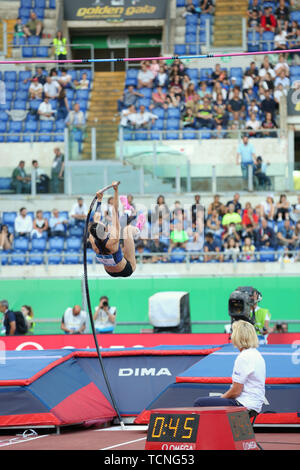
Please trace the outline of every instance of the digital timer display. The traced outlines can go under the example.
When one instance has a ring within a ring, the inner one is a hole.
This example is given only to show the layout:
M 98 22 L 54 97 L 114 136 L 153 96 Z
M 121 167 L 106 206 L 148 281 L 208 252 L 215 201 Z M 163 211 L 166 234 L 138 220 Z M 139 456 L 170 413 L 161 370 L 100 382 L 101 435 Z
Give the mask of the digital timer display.
M 152 442 L 180 442 L 195 443 L 196 441 L 200 415 L 198 414 L 175 414 L 153 413 L 151 416 L 148 431 L 147 441 Z

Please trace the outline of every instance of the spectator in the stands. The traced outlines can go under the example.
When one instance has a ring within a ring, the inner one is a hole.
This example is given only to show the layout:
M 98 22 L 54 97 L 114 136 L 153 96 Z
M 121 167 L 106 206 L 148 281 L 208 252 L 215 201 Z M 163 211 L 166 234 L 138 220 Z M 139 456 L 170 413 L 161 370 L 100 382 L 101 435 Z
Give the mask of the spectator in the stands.
M 195 127 L 195 117 L 193 111 L 194 110 L 190 107 L 187 107 L 185 112 L 182 117 L 182 125 L 183 129 L 194 129 Z
M 275 87 L 273 98 L 274 96 L 274 101 L 275 101 L 277 106 L 276 109 L 277 111 L 279 108 L 280 102 L 282 97 L 285 96 L 287 96 L 288 90 L 283 88 L 282 84 L 280 82 L 276 88 Z
M 81 78 L 79 81 L 75 89 L 88 90 L 90 86 L 90 82 L 89 80 L 86 72 L 83 72 Z
M 249 29 L 253 31 L 260 32 L 260 18 L 259 13 L 257 9 L 252 9 L 251 13 L 248 13 L 249 15 L 247 24 L 248 28 Z
M 240 254 L 240 247 L 238 242 L 231 236 L 227 240 L 223 242 L 224 256 L 224 261 L 234 261 L 238 259 L 238 255 Z
M 64 88 L 61 88 L 58 95 L 57 100 L 57 117 L 56 115 L 57 120 L 65 120 L 67 117 L 70 110 L 69 106 L 69 102 Z
M 32 159 L 32 166 L 31 171 L 33 179 L 34 178 L 36 186 L 36 192 L 39 193 L 48 193 L 49 191 L 49 178 L 47 174 L 46 175 L 46 171 L 41 168 L 38 161 L 34 159 L 33 161 Z
M 203 103 L 198 106 L 198 108 L 197 112 L 195 116 L 195 128 L 200 129 L 204 127 L 206 128 L 213 129 L 214 127 L 213 110 L 209 99 L 208 98 L 204 98 Z
M 242 258 L 241 256 L 242 261 L 255 261 L 255 254 L 256 248 L 251 237 L 250 236 L 246 236 L 244 239 L 243 244 L 241 249 L 242 253 Z
M 196 223 L 197 217 L 200 213 L 204 221 L 205 219 L 205 208 L 203 204 L 201 204 L 201 196 L 198 194 L 196 194 L 194 198 L 194 202 L 191 207 L 191 214 L 192 224 L 195 225 Z
M 52 237 L 57 236 L 61 237 L 65 237 L 66 233 L 66 226 L 69 222 L 70 221 L 64 218 L 65 217 L 60 216 L 59 212 L 57 209 L 53 209 L 52 212 L 50 219 L 49 217 L 49 222 L 50 236 Z
M 62 31 L 58 31 L 55 38 L 54 38 L 52 44 L 53 42 L 54 53 L 57 60 L 66 60 L 67 58 L 67 47 L 66 49 L 67 40 L 63 35 Z
M 263 216 L 260 220 L 259 225 L 257 229 L 257 244 L 258 248 L 266 247 L 275 249 L 276 247 L 276 238 L 274 230 L 269 224 L 267 219 Z
M 79 103 L 75 103 L 72 110 L 69 112 L 65 122 L 67 126 L 71 129 L 82 130 L 84 129 L 86 124 L 86 120 L 84 112 L 80 110 L 80 105 Z
M 284 89 L 286 89 L 290 87 L 290 80 L 287 75 L 285 70 L 283 69 L 282 69 L 275 79 L 274 84 L 276 88 L 280 83 L 282 85 Z
M 136 109 L 134 105 L 132 105 L 127 108 L 125 108 L 121 111 L 120 118 L 120 125 L 125 128 L 134 129 L 136 126 Z
M 46 96 L 45 96 L 43 101 L 39 106 L 37 113 L 40 120 L 47 121 L 51 120 L 52 121 L 54 120 L 55 110 L 53 109 L 48 97 Z
M 271 180 L 269 176 L 268 177 L 266 173 L 267 169 L 267 166 L 271 164 L 269 162 L 265 163 L 263 161 L 262 157 L 258 156 L 255 161 L 253 173 L 254 177 L 254 186 L 263 189 L 270 189 L 271 187 Z
M 275 31 L 277 24 L 276 18 L 272 13 L 272 7 L 264 7 L 264 11 L 261 17 L 261 31 L 262 33 L 266 31 L 268 31 L 275 32 Z
M 19 18 L 18 17 L 14 26 L 14 38 L 16 42 L 17 46 L 19 43 L 19 39 L 20 37 L 24 37 L 24 26 L 20 17 Z
M 260 0 L 251 0 L 253 1 L 249 2 L 247 12 L 248 17 L 251 18 L 253 11 L 256 11 L 257 12 L 259 17 L 261 17 L 262 13 L 261 5 L 260 4 Z
M 261 102 L 261 110 L 264 114 L 268 113 L 272 113 L 271 114 L 274 119 L 276 113 L 277 105 L 271 94 L 269 89 L 265 89 L 267 90 L 264 90 L 264 98 Z
M 46 82 L 43 88 L 44 92 L 44 96 L 49 98 L 50 99 L 54 99 L 58 98 L 59 93 L 61 89 L 61 88 L 58 82 L 56 81 L 52 81 L 50 76 L 47 76 L 46 81 Z
M 278 203 L 275 205 L 275 209 L 274 220 L 278 221 L 285 220 L 289 220 L 291 210 L 291 206 L 286 195 L 287 194 L 281 194 Z
M 186 88 L 185 92 L 184 90 L 184 95 L 185 105 L 187 106 L 190 101 L 195 102 L 196 99 L 198 99 L 198 95 L 196 90 L 195 85 L 193 82 L 190 82 Z
M 240 98 L 240 88 L 236 85 L 233 90 L 233 95 L 232 99 L 229 100 L 228 105 L 228 112 L 231 113 L 234 121 L 239 121 L 239 120 L 244 118 L 245 114 L 245 105 L 244 100 Z
M 290 15 L 289 7 L 287 6 L 285 0 L 279 0 L 279 4 L 275 10 L 275 16 L 279 25 L 283 28 L 285 28 L 288 26 Z
M 62 189 L 64 177 L 64 156 L 60 149 L 61 148 L 55 147 L 54 152 L 55 156 L 52 163 L 51 174 L 51 187 L 52 193 L 58 193 L 62 192 Z
M 287 29 L 287 39 L 289 47 L 293 47 L 299 36 L 299 25 L 297 21 L 296 20 L 292 20 Z
M 213 14 L 214 9 L 214 5 L 213 0 L 200 0 L 200 6 L 202 15 L 203 14 Z
M 161 216 L 163 220 L 170 220 L 170 210 L 167 204 L 166 203 L 165 198 L 163 195 L 159 195 L 155 204 L 151 211 L 151 222 L 155 222 L 158 221 L 160 215 Z
M 259 221 L 259 217 L 254 210 L 250 202 L 246 202 L 245 209 L 243 213 L 242 220 L 242 224 L 244 229 L 250 225 L 256 230 L 258 226 Z
M 72 78 L 71 74 L 69 74 L 66 68 L 62 68 L 61 70 L 61 74 L 62 75 L 58 76 L 57 80 L 61 87 L 66 88 L 70 88 L 74 89 L 75 88 L 72 82 Z
M 3 224 L 1 227 L 0 232 L 0 252 L 4 250 L 7 251 L 12 249 L 12 245 L 13 243 L 14 237 L 13 233 L 10 233 L 9 228 L 7 225 Z
M 147 111 L 144 105 L 141 105 L 139 110 L 136 114 L 136 128 L 139 129 L 149 129 L 154 123 L 157 118 L 158 120 L 158 116 L 154 114 L 149 111 Z
M 136 106 L 137 103 L 139 98 L 143 98 L 145 96 L 144 95 L 135 90 L 133 86 L 131 85 L 124 91 L 123 100 L 119 102 L 119 110 L 122 111 L 125 107 L 125 109 L 130 107 L 131 105 Z
M 249 118 L 246 120 L 245 127 L 248 131 L 249 129 L 249 136 L 253 137 L 257 137 L 260 136 L 260 133 L 258 132 L 261 127 L 261 121 L 258 119 L 256 114 L 255 113 L 251 113 Z
M 267 220 L 272 221 L 274 220 L 274 217 L 276 209 L 274 202 L 273 196 L 272 195 L 268 195 L 266 198 L 266 200 L 260 204 L 260 217 L 265 217 Z
M 36 14 L 33 10 L 30 14 L 30 16 L 29 20 L 24 26 L 24 32 L 27 37 L 33 36 L 37 36 L 41 37 L 43 32 L 43 22 L 37 18 Z
M 226 212 L 227 210 L 225 206 L 220 200 L 220 196 L 221 195 L 217 194 L 213 196 L 213 201 L 210 203 L 208 207 L 207 214 L 208 215 L 212 214 L 213 210 L 217 210 L 218 214 L 221 216 L 223 216 Z
M 238 147 L 237 153 L 236 162 L 237 165 L 241 165 L 242 177 L 246 186 L 248 180 L 248 176 L 249 166 L 253 167 L 255 158 L 255 152 L 253 144 L 249 142 L 249 140 L 248 135 L 244 134 L 243 137 L 242 142 Z
M 28 91 L 30 100 L 39 99 L 39 100 L 42 99 L 43 93 L 43 85 L 39 82 L 38 78 L 33 78 L 30 86 Z
M 222 220 L 222 226 L 225 227 L 232 223 L 233 223 L 237 226 L 241 225 L 242 221 L 241 215 L 237 212 L 235 212 L 235 205 L 232 203 L 230 203 L 227 211 L 223 217 Z
M 165 65 L 160 64 L 158 73 L 157 74 L 155 78 L 155 86 L 167 87 L 168 85 L 169 79 L 167 71 L 164 66 Z
M 31 233 L 31 238 L 41 238 L 46 236 L 47 238 L 49 227 L 49 223 L 47 218 L 43 216 L 43 213 L 41 209 L 36 212 L 36 216 L 33 221 L 33 229 Z
M 31 176 L 26 173 L 25 168 L 25 161 L 21 160 L 18 165 L 13 171 L 12 176 L 11 187 L 15 190 L 17 194 L 25 193 L 29 193 L 31 188 Z
M 204 253 L 205 253 L 204 258 L 204 262 L 217 261 L 222 261 L 223 259 L 223 255 L 218 253 L 222 250 L 221 249 L 219 244 L 214 237 L 214 235 L 210 232 L 209 232 L 205 234 Z M 219 254 L 211 254 L 214 252 Z
M 274 129 L 272 130 L 277 129 L 277 125 L 275 121 L 270 112 L 266 112 L 265 114 L 265 118 L 263 121 L 261 126 L 264 130 L 262 135 L 265 137 L 277 137 L 277 132 L 275 131 L 267 131 L 265 130 Z
M 24 206 L 19 210 L 19 214 L 16 218 L 14 224 L 14 229 L 16 237 L 20 237 L 24 236 L 29 238 L 33 227 L 33 223 L 32 219 L 30 215 L 28 215 L 27 210 Z
M 83 225 L 86 219 L 88 211 L 85 203 L 82 197 L 78 197 L 77 202 L 73 206 L 69 214 L 70 222 L 72 224 L 76 224 Z
M 240 194 L 237 192 L 236 192 L 233 197 L 233 199 L 227 202 L 226 207 L 228 208 L 230 204 L 233 204 L 234 206 L 234 212 L 236 212 L 240 214 L 241 216 L 242 210 L 242 205 L 240 202 Z
M 287 48 L 287 29 L 280 25 L 278 25 L 274 39 L 274 49 L 277 50 L 286 50 Z
M 268 55 L 265 55 L 263 61 L 259 70 L 259 78 L 264 80 L 266 73 L 270 73 L 271 77 L 274 78 L 275 78 L 275 73 L 273 65 L 270 63 Z
M 165 107 L 166 105 L 166 93 L 164 93 L 163 89 L 161 86 L 157 86 L 156 90 L 153 91 L 152 96 L 152 104 L 154 108 L 157 107 Z
M 211 75 L 211 81 L 212 85 L 215 85 L 216 82 L 220 82 L 221 83 L 225 80 L 226 76 L 225 71 L 221 69 L 221 65 L 218 63 L 217 63 Z
M 278 227 L 277 236 L 277 241 L 279 246 L 281 247 L 285 247 L 289 250 L 293 250 L 294 248 L 294 228 L 291 223 L 290 219 L 285 219 L 283 225 Z
M 196 3 L 192 0 L 186 0 L 185 9 L 182 14 L 182 17 L 186 17 L 188 15 L 195 15 L 200 16 L 201 12 L 200 4 L 200 0 L 196 1 L 198 2 Z
M 284 70 L 286 74 L 287 78 L 290 74 L 290 68 L 288 62 L 287 62 L 285 54 L 281 53 L 280 52 L 278 59 L 278 61 L 274 68 L 274 69 L 276 76 L 279 76 L 282 70 Z
M 206 229 L 207 231 L 212 233 L 216 236 L 221 237 L 222 233 L 223 233 L 222 222 L 222 217 L 221 217 L 216 209 L 213 209 L 212 213 L 207 217 L 206 224 Z
M 139 89 L 144 87 L 147 88 L 153 88 L 154 82 L 155 77 L 152 71 L 148 69 L 145 63 L 142 63 L 141 68 L 138 73 L 137 77 L 138 81 L 138 87 Z
M 297 197 L 297 201 L 296 203 L 292 205 L 292 217 L 295 222 L 296 222 L 300 221 L 300 195 L 299 193 Z
M 209 89 L 206 81 L 201 81 L 200 83 L 199 81 L 199 86 L 197 90 L 197 92 L 199 96 L 202 103 L 205 97 L 211 100 L 212 96 L 210 89 Z

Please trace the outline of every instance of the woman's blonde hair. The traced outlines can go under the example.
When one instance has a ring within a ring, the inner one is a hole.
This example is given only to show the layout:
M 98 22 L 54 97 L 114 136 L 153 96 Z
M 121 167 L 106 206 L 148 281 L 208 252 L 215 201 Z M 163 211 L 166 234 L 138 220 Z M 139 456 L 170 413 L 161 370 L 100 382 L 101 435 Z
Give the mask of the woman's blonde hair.
M 248 322 L 241 320 L 234 322 L 232 326 L 232 333 L 231 338 L 233 345 L 239 349 L 239 350 L 253 348 L 258 348 L 258 340 L 256 332 L 254 326 Z

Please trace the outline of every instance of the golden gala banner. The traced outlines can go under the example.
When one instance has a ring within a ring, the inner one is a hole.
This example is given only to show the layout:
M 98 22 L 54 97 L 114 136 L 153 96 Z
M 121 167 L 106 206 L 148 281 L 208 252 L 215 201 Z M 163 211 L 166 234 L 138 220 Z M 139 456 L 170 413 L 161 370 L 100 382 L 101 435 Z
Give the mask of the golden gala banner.
M 64 16 L 66 21 L 87 21 L 96 20 L 117 21 L 121 22 L 131 20 L 164 19 L 166 16 L 167 0 L 65 0 L 64 5 Z

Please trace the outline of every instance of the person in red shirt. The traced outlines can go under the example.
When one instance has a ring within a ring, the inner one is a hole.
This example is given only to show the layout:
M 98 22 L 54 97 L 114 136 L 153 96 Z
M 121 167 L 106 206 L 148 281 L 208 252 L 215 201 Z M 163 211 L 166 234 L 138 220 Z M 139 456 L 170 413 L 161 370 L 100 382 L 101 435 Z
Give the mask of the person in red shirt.
M 250 203 L 247 203 L 242 217 L 242 223 L 244 230 L 247 226 L 251 225 L 256 229 L 258 225 L 259 221 L 259 217 L 258 216 L 254 211 Z
M 276 29 L 277 23 L 276 17 L 272 14 L 272 9 L 271 7 L 267 7 L 264 9 L 264 13 L 261 17 L 261 23 L 260 21 L 261 27 L 261 33 L 265 32 L 266 31 L 270 31 L 274 33 Z

